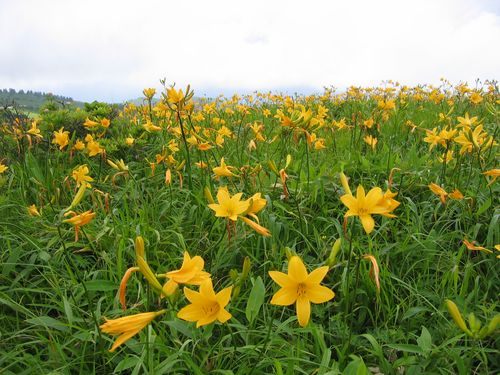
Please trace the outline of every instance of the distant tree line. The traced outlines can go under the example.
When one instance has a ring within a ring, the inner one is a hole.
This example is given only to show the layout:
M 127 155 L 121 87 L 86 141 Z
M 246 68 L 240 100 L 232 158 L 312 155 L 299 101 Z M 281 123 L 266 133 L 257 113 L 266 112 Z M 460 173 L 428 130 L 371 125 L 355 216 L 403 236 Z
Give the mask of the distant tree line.
M 73 101 L 73 98 L 60 95 L 53 95 L 52 93 L 48 93 L 39 91 L 28 90 L 24 91 L 25 90 L 21 89 L 18 91 L 12 88 L 6 89 L 8 88 L 3 88 L 5 89 L 0 89 L 0 94 L 5 94 L 1 96 L 4 97 L 6 93 L 7 94 L 10 95 L 26 95 L 40 97 L 45 97 L 48 95 L 52 95 L 54 99 L 59 100 L 69 101 Z
M 38 112 L 41 106 L 45 104 L 48 101 L 58 103 L 63 106 L 70 104 L 82 107 L 83 103 L 74 101 L 73 98 L 39 91 L 27 90 L 22 90 L 17 91 L 12 88 L 4 88 L 0 90 L 0 106 L 16 106 L 34 112 Z

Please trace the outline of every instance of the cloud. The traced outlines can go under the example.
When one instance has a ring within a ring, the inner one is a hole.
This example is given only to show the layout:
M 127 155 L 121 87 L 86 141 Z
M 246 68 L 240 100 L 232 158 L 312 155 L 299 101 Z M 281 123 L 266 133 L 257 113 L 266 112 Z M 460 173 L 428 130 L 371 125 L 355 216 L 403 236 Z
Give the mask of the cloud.
M 197 94 L 220 92 L 297 88 L 306 90 L 320 90 L 323 86 L 374 85 L 386 79 L 394 79 L 408 84 L 435 83 L 443 76 L 455 82 L 497 78 L 500 64 L 500 50 L 494 47 L 500 39 L 500 21 L 498 5 L 494 1 L 432 0 L 405 2 L 395 0 L 367 1 L 256 1 L 243 3 L 228 0 L 215 2 L 199 1 L 182 2 L 152 1 L 100 1 L 52 0 L 47 2 L 21 0 L 14 2 L 0 1 L 0 32 L 3 37 L 0 46 L 0 81 L 2 86 L 50 91 L 87 100 L 121 100 L 140 95 L 143 87 L 158 86 L 159 79 L 164 77 L 182 86 L 191 83 Z

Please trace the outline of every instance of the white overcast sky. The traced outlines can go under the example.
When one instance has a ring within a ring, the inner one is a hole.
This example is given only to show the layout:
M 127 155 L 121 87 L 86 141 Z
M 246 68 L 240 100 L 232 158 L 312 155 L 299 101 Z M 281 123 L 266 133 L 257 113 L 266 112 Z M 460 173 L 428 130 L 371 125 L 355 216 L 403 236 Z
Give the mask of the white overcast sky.
M 93 100 L 120 101 L 140 96 L 144 87 L 160 87 L 159 79 L 164 77 L 180 86 L 190 83 L 198 96 L 250 92 L 256 90 L 283 90 L 307 93 L 321 90 L 323 86 L 374 85 L 391 78 L 407 84 L 438 83 L 441 76 L 454 82 L 465 81 L 474 84 L 475 79 L 500 79 L 500 0 L 467 0 L 275 1 L 233 1 L 67 0 L 0 0 L 0 88 L 31 89 L 56 93 L 87 101 Z

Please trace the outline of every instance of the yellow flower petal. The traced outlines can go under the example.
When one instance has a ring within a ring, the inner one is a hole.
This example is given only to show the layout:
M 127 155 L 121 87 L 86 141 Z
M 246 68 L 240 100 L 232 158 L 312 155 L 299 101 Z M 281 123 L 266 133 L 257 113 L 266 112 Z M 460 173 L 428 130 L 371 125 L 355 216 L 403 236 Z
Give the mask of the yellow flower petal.
M 297 256 L 293 256 L 289 261 L 288 272 L 289 277 L 294 281 L 298 283 L 304 282 L 307 278 L 308 274 L 306 269 L 301 259 Z
M 296 293 L 297 288 L 295 287 L 284 287 L 279 290 L 279 291 L 275 293 L 270 303 L 274 305 L 287 306 L 293 304 L 297 299 L 297 291 Z
M 296 308 L 299 325 L 304 328 L 308 323 L 310 316 L 310 303 L 308 299 L 303 297 L 301 297 L 297 299 L 296 304 Z

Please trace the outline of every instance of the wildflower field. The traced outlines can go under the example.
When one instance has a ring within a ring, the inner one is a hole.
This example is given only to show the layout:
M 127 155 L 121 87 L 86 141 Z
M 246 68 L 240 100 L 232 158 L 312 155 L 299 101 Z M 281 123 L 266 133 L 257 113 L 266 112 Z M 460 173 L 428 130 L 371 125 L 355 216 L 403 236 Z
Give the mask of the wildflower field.
M 163 83 L 163 90 L 144 89 L 142 104 L 127 104 L 123 108 L 98 102 L 87 103 L 83 109 L 51 101 L 35 115 L 4 106 L 0 110 L 0 373 L 5 374 L 449 374 L 496 374 L 500 372 L 498 274 L 500 261 L 499 146 L 500 94 L 495 82 L 453 85 L 443 79 L 440 86 L 407 87 L 390 81 L 377 88 L 350 88 L 342 93 L 326 88 L 323 93 L 307 96 L 266 93 L 209 99 L 196 97 L 192 89 Z

